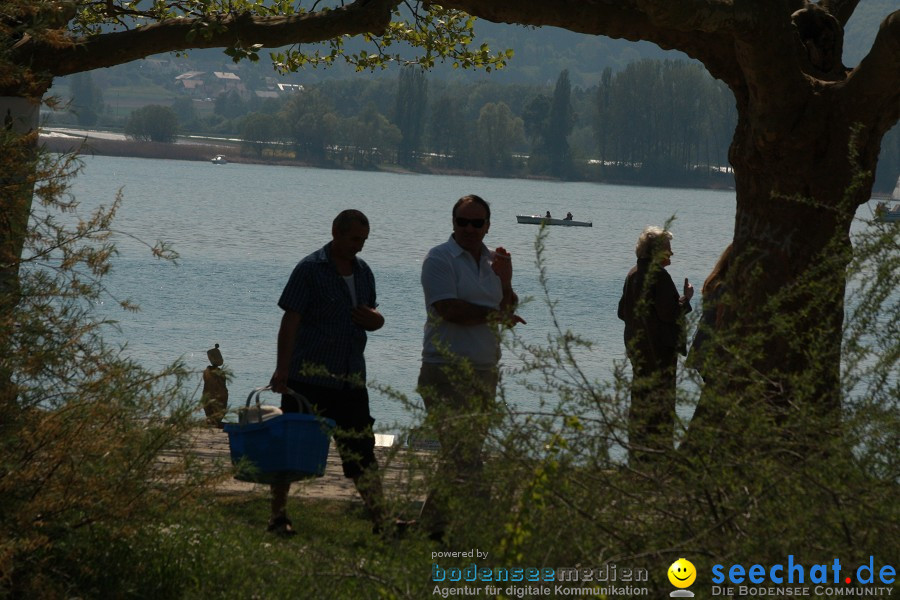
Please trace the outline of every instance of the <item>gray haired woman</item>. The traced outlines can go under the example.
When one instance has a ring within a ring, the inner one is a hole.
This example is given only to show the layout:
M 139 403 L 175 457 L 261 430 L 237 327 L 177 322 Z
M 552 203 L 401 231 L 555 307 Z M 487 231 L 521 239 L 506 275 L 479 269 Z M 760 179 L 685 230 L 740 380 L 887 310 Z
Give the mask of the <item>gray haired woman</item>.
M 660 455 L 673 448 L 677 354 L 686 354 L 683 318 L 691 309 L 690 303 L 694 290 L 686 277 L 680 297 L 672 278 L 664 268 L 671 264 L 671 232 L 656 226 L 648 226 L 641 233 L 635 248 L 637 263 L 627 274 L 618 308 L 618 317 L 625 322 L 624 339 L 633 374 L 628 428 L 629 436 L 629 457 L 633 463 Z

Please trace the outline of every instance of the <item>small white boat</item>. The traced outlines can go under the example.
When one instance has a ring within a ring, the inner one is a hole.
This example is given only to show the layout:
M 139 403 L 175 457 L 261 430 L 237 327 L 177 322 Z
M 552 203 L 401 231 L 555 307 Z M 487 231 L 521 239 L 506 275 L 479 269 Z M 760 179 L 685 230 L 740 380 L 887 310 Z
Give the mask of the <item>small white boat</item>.
M 875 212 L 876 218 L 883 222 L 896 222 L 900 221 L 900 178 L 899 176 L 897 182 L 890 199 L 896 203 L 890 208 L 886 202 L 879 202 L 876 207 Z
M 222 155 L 216 155 L 215 157 L 210 160 L 214 164 L 227 164 L 227 159 Z
M 519 224 L 539 224 L 567 226 L 592 227 L 592 221 L 579 221 L 571 219 L 567 219 L 549 218 L 545 216 L 537 215 L 517 215 L 516 218 Z

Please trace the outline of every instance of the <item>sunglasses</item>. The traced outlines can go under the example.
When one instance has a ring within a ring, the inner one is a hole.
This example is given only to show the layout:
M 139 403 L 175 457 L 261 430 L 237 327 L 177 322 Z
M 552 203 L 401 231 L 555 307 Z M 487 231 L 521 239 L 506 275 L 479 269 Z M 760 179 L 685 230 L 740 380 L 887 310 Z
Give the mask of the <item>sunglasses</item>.
M 474 228 L 479 229 L 483 227 L 487 220 L 482 218 L 472 219 L 461 217 L 456 217 L 455 222 L 458 227 L 463 228 L 471 224 Z

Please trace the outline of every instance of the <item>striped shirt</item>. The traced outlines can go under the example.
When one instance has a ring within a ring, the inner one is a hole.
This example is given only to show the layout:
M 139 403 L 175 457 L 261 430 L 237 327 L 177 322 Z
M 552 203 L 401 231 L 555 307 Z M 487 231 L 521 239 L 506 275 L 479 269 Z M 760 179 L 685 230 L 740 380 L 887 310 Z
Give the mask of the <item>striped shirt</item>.
M 367 340 L 366 330 L 351 321 L 352 300 L 348 285 L 330 260 L 330 243 L 301 260 L 295 267 L 277 304 L 285 311 L 292 311 L 300 314 L 300 323 L 296 335 L 289 380 L 337 388 L 343 387 L 342 380 L 320 375 L 299 375 L 301 367 L 323 367 L 336 376 L 357 376 L 364 382 L 366 377 L 364 351 Z M 366 263 L 357 257 L 353 263 L 353 283 L 358 304 L 373 308 L 377 307 L 374 275 Z

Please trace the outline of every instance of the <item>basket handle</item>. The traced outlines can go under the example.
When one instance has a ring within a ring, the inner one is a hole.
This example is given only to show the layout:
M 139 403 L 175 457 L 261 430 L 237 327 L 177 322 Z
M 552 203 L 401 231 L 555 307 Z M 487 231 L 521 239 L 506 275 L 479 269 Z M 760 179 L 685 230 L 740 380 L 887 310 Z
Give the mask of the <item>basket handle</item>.
M 301 413 L 308 414 L 313 414 L 313 407 L 307 398 L 301 394 L 287 387 L 287 394 L 298 400 L 300 405 Z M 259 397 L 262 391 L 271 391 L 272 389 L 270 385 L 269 385 L 253 389 L 249 394 L 246 401 L 246 407 L 249 408 L 251 403 L 254 399 L 258 408 L 260 405 L 260 401 Z

